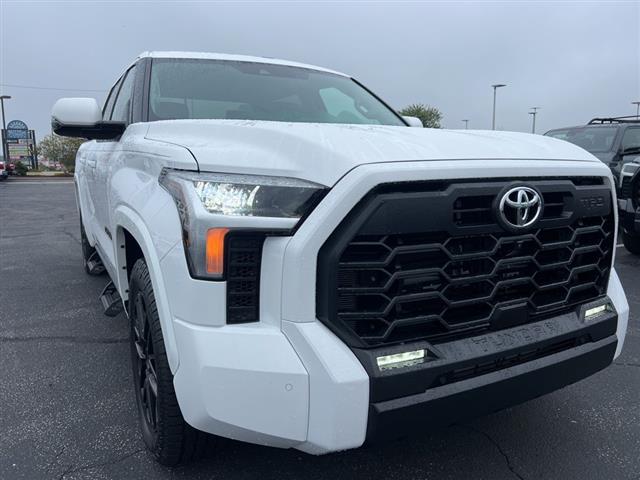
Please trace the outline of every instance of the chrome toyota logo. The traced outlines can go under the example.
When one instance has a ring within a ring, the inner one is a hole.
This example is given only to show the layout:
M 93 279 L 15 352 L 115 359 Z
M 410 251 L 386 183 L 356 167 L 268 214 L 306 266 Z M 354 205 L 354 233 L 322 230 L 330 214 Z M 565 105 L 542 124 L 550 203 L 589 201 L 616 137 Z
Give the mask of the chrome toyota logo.
M 539 219 L 543 208 L 542 199 L 539 193 L 532 188 L 524 186 L 520 186 L 509 189 L 500 199 L 499 208 L 499 215 L 503 222 L 509 227 L 516 229 L 524 229 L 530 227 Z

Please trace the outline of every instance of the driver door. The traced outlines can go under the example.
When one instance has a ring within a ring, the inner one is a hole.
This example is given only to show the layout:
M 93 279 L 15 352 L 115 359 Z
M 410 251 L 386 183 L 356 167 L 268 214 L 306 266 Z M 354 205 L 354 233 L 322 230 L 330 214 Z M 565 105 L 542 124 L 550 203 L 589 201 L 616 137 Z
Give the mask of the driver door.
M 95 151 L 95 164 L 94 181 L 92 194 L 95 211 L 95 218 L 96 224 L 95 235 L 97 243 L 97 248 L 105 266 L 110 273 L 116 272 L 115 263 L 115 250 L 113 242 L 115 241 L 115 232 L 111 232 L 111 203 L 110 199 L 111 175 L 114 165 L 114 158 L 121 149 L 121 138 L 97 141 Z M 107 120 L 122 121 L 129 125 L 131 117 L 131 108 L 135 78 L 136 66 L 132 66 L 124 75 L 118 85 L 117 92 L 111 111 L 104 111 Z

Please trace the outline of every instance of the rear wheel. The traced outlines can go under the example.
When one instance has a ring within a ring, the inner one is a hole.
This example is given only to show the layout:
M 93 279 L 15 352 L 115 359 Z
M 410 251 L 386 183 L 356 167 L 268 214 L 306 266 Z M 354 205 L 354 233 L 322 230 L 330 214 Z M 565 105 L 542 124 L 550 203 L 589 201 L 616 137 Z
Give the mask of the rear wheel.
M 640 255 L 640 234 L 631 234 L 623 231 L 622 235 L 625 248 L 630 252 L 636 255 Z
M 173 377 L 169 366 L 152 286 L 146 263 L 143 259 L 138 259 L 131 271 L 129 305 L 131 326 L 130 331 L 130 342 L 136 400 L 143 439 L 147 447 L 160 464 L 171 466 L 188 462 L 204 455 L 210 436 L 195 429 L 186 423 L 180 411 L 173 385 Z

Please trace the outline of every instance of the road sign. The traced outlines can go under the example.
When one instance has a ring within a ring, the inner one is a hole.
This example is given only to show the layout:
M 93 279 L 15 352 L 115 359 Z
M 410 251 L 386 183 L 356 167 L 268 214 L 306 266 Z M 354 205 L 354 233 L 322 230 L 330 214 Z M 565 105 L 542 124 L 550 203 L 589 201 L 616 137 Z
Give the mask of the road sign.
M 37 156 L 35 153 L 35 134 L 33 130 L 29 130 L 27 124 L 20 120 L 12 120 L 7 124 L 6 129 L 2 131 L 2 139 L 6 147 L 6 151 L 9 162 L 21 161 L 32 168 L 37 168 Z
M 23 121 L 19 120 L 11 120 L 6 126 L 6 139 L 29 139 L 29 130 L 27 126 Z

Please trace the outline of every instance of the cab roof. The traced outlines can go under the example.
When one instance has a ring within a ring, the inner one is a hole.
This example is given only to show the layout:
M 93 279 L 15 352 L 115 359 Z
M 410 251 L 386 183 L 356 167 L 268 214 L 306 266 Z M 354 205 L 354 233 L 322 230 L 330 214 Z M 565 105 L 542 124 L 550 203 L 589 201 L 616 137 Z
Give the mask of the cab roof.
M 231 54 L 219 53 L 197 52 L 171 51 L 148 51 L 140 54 L 136 59 L 145 58 L 168 58 L 191 59 L 204 59 L 259 63 L 288 66 L 301 68 L 330 73 L 347 77 L 349 76 L 340 72 L 312 65 L 296 62 L 266 57 L 252 56 Z

